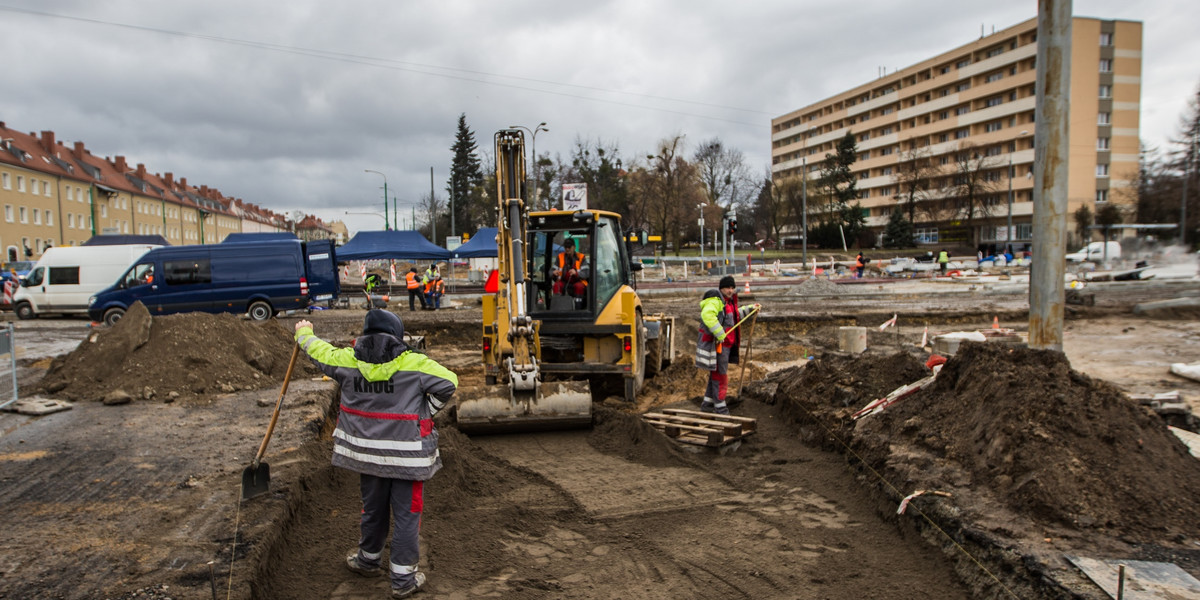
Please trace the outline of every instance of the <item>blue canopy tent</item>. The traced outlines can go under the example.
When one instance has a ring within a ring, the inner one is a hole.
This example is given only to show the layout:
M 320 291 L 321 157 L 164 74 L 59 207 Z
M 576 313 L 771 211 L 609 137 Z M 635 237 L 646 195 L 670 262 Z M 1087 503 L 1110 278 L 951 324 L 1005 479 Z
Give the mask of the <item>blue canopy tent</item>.
M 469 241 L 452 251 L 455 258 L 474 258 L 497 257 L 498 251 L 496 239 L 497 228 L 480 228 Z
M 409 260 L 449 260 L 452 256 L 451 252 L 430 242 L 418 232 L 410 230 L 398 231 L 362 231 L 357 234 L 347 243 L 337 249 L 337 258 L 339 262 L 394 259 Z

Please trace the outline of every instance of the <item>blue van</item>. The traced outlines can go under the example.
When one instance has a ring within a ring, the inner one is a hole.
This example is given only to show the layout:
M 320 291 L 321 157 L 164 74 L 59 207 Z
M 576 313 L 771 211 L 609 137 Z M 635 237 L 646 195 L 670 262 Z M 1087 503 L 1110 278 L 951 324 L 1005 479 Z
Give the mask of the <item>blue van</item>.
M 302 242 L 296 239 L 257 242 L 161 247 L 148 252 L 134 264 L 111 286 L 90 298 L 88 314 L 93 319 L 111 325 L 121 318 L 130 305 L 140 300 L 153 316 L 196 311 L 215 313 L 246 313 L 253 320 L 267 320 L 280 311 L 305 308 L 311 304 L 334 300 L 340 292 L 334 245 L 330 239 Z

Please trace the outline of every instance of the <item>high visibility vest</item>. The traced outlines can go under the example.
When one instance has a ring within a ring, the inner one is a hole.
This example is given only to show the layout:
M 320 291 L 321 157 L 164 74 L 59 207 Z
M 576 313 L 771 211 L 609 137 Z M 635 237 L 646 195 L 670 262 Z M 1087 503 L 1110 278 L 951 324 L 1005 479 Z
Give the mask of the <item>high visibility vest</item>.
M 420 286 L 416 273 L 410 272 L 406 274 L 406 281 L 407 289 L 411 290 L 416 289 Z
M 578 271 L 581 267 L 582 263 L 584 259 L 584 255 L 577 252 L 573 267 L 570 267 Z M 564 252 L 558 254 L 558 265 L 561 270 L 565 268 L 566 258 L 566 253 Z

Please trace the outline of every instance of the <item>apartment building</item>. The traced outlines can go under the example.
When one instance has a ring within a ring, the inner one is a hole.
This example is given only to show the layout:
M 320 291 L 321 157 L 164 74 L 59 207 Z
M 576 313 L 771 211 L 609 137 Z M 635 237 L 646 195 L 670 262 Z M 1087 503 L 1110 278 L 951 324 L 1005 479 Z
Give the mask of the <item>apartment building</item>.
M 0 250 L 5 260 L 37 259 L 46 248 L 56 245 L 79 245 L 96 235 L 115 234 L 159 235 L 174 245 L 221 242 L 229 233 L 245 231 L 290 231 L 294 226 L 282 215 L 225 195 L 205 185 L 197 187 L 171 173 L 149 173 L 144 164 L 130 165 L 124 156 L 96 157 L 79 141 L 68 147 L 49 130 L 38 134 L 18 132 L 0 121 L 0 206 L 4 210 L 0 225 Z
M 772 120 L 772 178 L 777 182 L 809 172 L 811 193 L 825 156 L 836 152 L 837 143 L 849 132 L 856 136 L 858 157 L 852 168 L 868 228 L 880 235 L 895 207 L 907 205 L 906 184 L 915 163 L 926 165 L 923 190 L 916 197 L 914 221 L 918 243 L 1028 247 L 1032 240 L 1035 92 L 1037 56 L 1037 19 L 1031 19 Z M 1133 205 L 1134 197 L 1127 192 L 1138 169 L 1142 26 L 1140 22 L 1077 17 L 1072 21 L 1068 211 L 1072 214 L 1083 205 L 1094 211 L 1106 203 Z M 959 197 L 964 176 L 978 181 L 970 215 Z M 1069 218 L 1068 229 L 1075 230 L 1074 219 Z M 1089 234 L 1075 231 L 1075 240 Z

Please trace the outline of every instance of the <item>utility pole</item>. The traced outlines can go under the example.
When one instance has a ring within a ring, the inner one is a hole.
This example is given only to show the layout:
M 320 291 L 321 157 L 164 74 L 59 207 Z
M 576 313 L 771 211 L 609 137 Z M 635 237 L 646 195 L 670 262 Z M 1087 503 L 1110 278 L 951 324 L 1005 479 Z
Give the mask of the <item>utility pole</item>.
M 1072 26 L 1072 0 L 1040 0 L 1038 15 L 1035 128 L 1035 174 L 1033 220 L 1033 238 L 1036 242 L 1030 277 L 1030 300 L 1029 343 L 1032 348 L 1061 351 L 1063 346 L 1065 292 L 1064 287 L 1069 168 L 1070 81 Z
M 432 240 L 435 245 L 438 245 L 436 231 L 436 200 L 434 194 L 434 173 L 432 165 L 430 171 L 430 189 L 431 225 L 431 234 Z
M 1196 157 L 1196 135 L 1194 132 L 1190 140 L 1190 148 L 1184 151 L 1184 173 L 1182 189 L 1180 227 L 1180 244 L 1186 246 L 1187 210 L 1188 190 L 1188 186 L 1191 169 L 1191 164 Z

